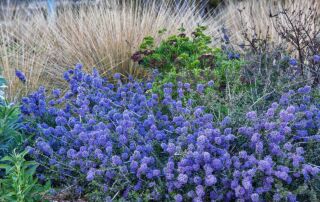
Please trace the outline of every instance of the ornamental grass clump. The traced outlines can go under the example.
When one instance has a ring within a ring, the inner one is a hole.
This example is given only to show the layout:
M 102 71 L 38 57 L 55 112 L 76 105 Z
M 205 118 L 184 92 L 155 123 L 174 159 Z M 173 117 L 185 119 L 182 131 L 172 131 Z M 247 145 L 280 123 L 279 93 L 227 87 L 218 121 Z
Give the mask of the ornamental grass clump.
M 84 195 L 98 194 L 100 201 L 120 199 L 135 200 L 139 199 L 160 201 L 167 200 L 183 201 L 187 200 L 202 201 L 233 201 L 237 199 L 244 201 L 277 200 L 295 201 L 305 194 L 302 188 L 313 189 L 312 182 L 319 174 L 318 166 L 311 164 L 307 144 L 319 141 L 320 115 L 319 106 L 310 93 L 310 87 L 303 87 L 296 92 L 290 91 L 284 94 L 278 104 L 274 103 L 266 113 L 260 114 L 251 111 L 246 115 L 247 123 L 239 128 L 233 128 L 230 123 L 231 119 L 227 117 L 220 123 L 215 121 L 212 114 L 206 112 L 207 106 L 198 106 L 190 99 L 186 102 L 182 101 L 188 91 L 189 85 L 179 85 L 177 98 L 173 98 L 174 85 L 170 83 L 163 85 L 163 98 L 151 92 L 153 82 L 140 82 L 129 79 L 128 83 L 123 83 L 119 74 L 115 74 L 113 83 L 100 76 L 97 70 L 90 75 L 82 71 L 82 65 L 77 65 L 75 69 L 71 69 L 64 74 L 64 79 L 70 84 L 66 93 L 56 89 L 48 96 L 43 87 L 22 100 L 21 110 L 28 123 L 24 125 L 25 131 L 36 135 L 29 147 L 29 153 L 43 166 L 38 170 L 46 175 L 48 180 L 52 180 L 54 185 L 72 185 L 76 193 Z M 202 93 L 203 88 L 211 88 L 210 85 L 203 85 L 198 93 Z
M 90 72 L 92 67 L 99 69 L 101 74 L 109 75 L 109 72 L 120 72 L 125 75 L 132 75 L 139 78 L 147 78 L 146 72 L 131 62 L 130 57 L 138 48 L 144 37 L 149 36 L 154 36 L 156 45 L 164 37 L 177 33 L 182 23 L 189 34 L 198 24 L 205 25 L 214 25 L 206 33 L 216 35 L 219 21 L 208 15 L 201 15 L 196 2 L 191 5 L 187 1 L 173 0 L 164 1 L 152 0 L 148 1 L 140 0 L 105 0 L 91 1 L 69 1 L 57 2 L 57 11 L 54 20 L 48 22 L 46 5 L 41 1 L 22 1 L 27 4 L 18 4 L 16 9 L 4 6 L 0 12 L 4 19 L 0 24 L 0 65 L 3 70 L 3 75 L 8 81 L 8 89 L 6 93 L 8 99 L 15 101 L 35 90 L 41 85 L 49 87 L 66 85 L 60 78 L 64 71 L 75 61 L 81 61 Z M 15 77 L 15 68 L 22 70 L 29 79 L 25 84 L 28 88 L 24 91 L 20 91 L 21 87 Z M 164 28 L 170 28 L 162 37 L 158 36 L 157 31 Z M 15 0 L 10 2 L 14 4 Z

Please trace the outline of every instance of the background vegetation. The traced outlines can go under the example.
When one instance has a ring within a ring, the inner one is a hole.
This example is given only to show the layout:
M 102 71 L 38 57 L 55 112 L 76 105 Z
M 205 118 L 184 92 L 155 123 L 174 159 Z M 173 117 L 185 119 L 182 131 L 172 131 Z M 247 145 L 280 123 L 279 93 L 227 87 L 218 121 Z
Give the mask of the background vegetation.
M 306 1 L 293 4 L 289 1 L 259 1 L 249 0 L 244 2 L 232 1 L 227 1 L 212 12 L 204 15 L 193 15 L 200 12 L 196 4 L 190 4 L 185 1 L 179 7 L 171 1 L 149 1 L 145 4 L 141 1 L 102 1 L 97 5 L 90 5 L 82 4 L 75 13 L 72 6 L 66 6 L 59 8 L 55 22 L 47 23 L 46 16 L 42 7 L 28 8 L 22 7 L 14 11 L 9 9 L 3 13 L 5 18 L 0 27 L 0 44 L 1 58 L 0 63 L 8 83 L 7 97 L 14 100 L 39 86 L 39 82 L 43 85 L 55 84 L 62 85 L 60 77 L 65 69 L 76 61 L 83 63 L 87 67 L 98 67 L 106 76 L 108 71 L 120 72 L 125 75 L 132 74 L 140 77 L 146 73 L 132 64 L 130 57 L 137 50 L 144 37 L 148 35 L 155 37 L 156 44 L 163 38 L 177 32 L 182 24 L 188 34 L 199 24 L 207 27 L 206 34 L 212 36 L 212 46 L 220 45 L 220 30 L 224 27 L 229 31 L 231 44 L 239 45 L 245 41 L 242 32 L 246 30 L 251 37 L 255 32 L 260 36 L 267 36 L 274 47 L 282 43 L 282 39 L 274 27 L 274 23 L 270 17 L 270 10 L 275 13 L 283 8 L 295 10 L 300 6 L 319 9 L 319 5 L 313 1 Z M 29 79 L 22 89 L 13 73 L 16 68 L 23 70 Z M 163 28 L 167 28 L 167 32 L 160 36 L 156 33 Z

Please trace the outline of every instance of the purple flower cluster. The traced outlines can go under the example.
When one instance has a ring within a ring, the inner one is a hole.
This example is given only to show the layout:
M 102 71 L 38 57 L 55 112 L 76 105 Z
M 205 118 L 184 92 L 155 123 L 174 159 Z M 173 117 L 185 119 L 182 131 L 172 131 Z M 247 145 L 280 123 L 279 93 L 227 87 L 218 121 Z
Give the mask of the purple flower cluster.
M 307 182 L 319 173 L 318 167 L 308 163 L 304 155 L 304 148 L 302 143 L 320 140 L 316 132 L 320 127 L 320 106 L 312 104 L 309 87 L 302 88 L 297 91 L 284 94 L 279 103 L 275 103 L 261 116 L 255 112 L 246 113 L 248 124 L 237 129 L 229 126 L 230 120 L 229 116 L 221 123 L 215 123 L 212 114 L 207 114 L 205 106 L 197 106 L 192 100 L 184 101 L 184 95 L 191 87 L 187 84 L 179 84 L 177 98 L 173 98 L 174 85 L 164 84 L 164 98 L 151 93 L 152 83 L 131 81 L 125 84 L 121 82 L 119 73 L 113 77 L 119 82 L 114 84 L 99 76 L 97 70 L 88 75 L 81 70 L 81 64 L 68 71 L 63 76 L 69 84 L 69 90 L 63 94 L 59 90 L 55 90 L 47 98 L 43 88 L 22 100 L 21 110 L 25 118 L 33 121 L 25 125 L 25 130 L 36 135 L 35 143 L 30 152 L 40 164 L 53 169 L 60 181 L 78 184 L 81 190 L 91 184 L 99 186 L 103 192 L 112 196 L 119 192 L 119 197 L 127 197 L 130 192 L 148 192 L 153 200 L 173 199 L 177 201 L 206 201 L 210 200 L 223 201 L 260 201 L 269 197 L 293 201 L 297 198 L 292 192 L 299 184 Z M 213 85 L 197 85 L 197 92 L 202 93 L 204 89 Z

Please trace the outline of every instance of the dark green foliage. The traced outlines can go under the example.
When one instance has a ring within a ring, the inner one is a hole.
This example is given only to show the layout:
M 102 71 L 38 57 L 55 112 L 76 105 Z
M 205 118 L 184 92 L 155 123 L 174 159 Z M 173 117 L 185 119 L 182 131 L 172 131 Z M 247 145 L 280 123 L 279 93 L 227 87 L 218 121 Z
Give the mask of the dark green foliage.
M 209 0 L 209 5 L 215 8 L 216 7 L 221 3 L 223 2 L 220 0 Z
M 37 180 L 34 176 L 36 172 L 38 165 L 35 161 L 30 161 L 24 160 L 27 152 L 17 153 L 14 151 L 12 155 L 2 158 L 0 166 L 0 169 L 4 169 L 6 174 L 4 179 L 0 179 L 0 201 L 3 202 L 11 201 L 22 202 L 44 201 L 43 196 L 50 190 L 50 184 L 49 182 L 44 185 L 39 184 Z
M 139 62 L 143 67 L 152 68 L 158 68 L 162 72 L 169 72 L 172 68 L 183 69 L 197 69 L 214 68 L 214 62 L 213 49 L 208 46 L 211 42 L 211 38 L 203 33 L 206 27 L 197 27 L 195 31 L 192 33 L 192 37 L 188 37 L 184 32 L 184 28 L 180 28 L 180 35 L 173 35 L 162 41 L 159 46 L 155 46 L 154 39 L 150 36 L 145 38 L 140 47 L 140 49 L 133 57 L 134 60 Z M 160 34 L 166 30 L 162 30 L 161 29 Z
M 180 28 L 180 35 L 173 35 L 163 40 L 157 47 L 155 44 L 154 38 L 149 36 L 145 38 L 140 47 L 140 50 L 133 55 L 132 59 L 137 62 L 143 67 L 151 69 L 155 68 L 159 70 L 160 75 L 157 79 L 158 84 L 153 88 L 161 88 L 163 84 L 168 82 L 177 83 L 177 81 L 187 82 L 191 84 L 199 83 L 205 83 L 213 79 L 220 91 L 225 90 L 227 80 L 233 77 L 230 81 L 235 81 L 239 76 L 240 69 L 242 62 L 238 59 L 230 59 L 227 53 L 219 48 L 212 48 L 210 45 L 212 38 L 204 33 L 206 27 L 202 26 L 198 26 L 189 38 L 185 33 L 184 28 Z M 161 29 L 160 34 L 166 31 Z
M 192 84 L 200 81 L 204 82 L 214 78 L 213 71 L 215 67 L 214 49 L 210 48 L 211 38 L 203 33 L 206 27 L 197 27 L 195 31 L 193 32 L 191 38 L 184 33 L 184 28 L 180 28 L 180 35 L 173 35 L 163 40 L 157 47 L 153 37 L 146 37 L 143 41 L 140 47 L 140 50 L 133 55 L 132 59 L 137 62 L 143 67 L 149 69 L 155 69 L 159 70 L 160 74 L 156 79 L 157 80 L 153 87 L 153 92 L 160 92 L 164 83 L 177 83 L 177 81 L 188 82 Z M 158 32 L 161 34 L 166 31 L 165 29 Z

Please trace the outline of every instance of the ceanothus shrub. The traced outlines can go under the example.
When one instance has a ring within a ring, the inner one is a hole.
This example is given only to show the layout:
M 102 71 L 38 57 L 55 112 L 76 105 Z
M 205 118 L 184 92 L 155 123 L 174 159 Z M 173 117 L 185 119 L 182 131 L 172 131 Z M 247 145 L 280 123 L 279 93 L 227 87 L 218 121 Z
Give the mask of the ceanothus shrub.
M 26 132 L 34 135 L 34 144 L 28 148 L 31 154 L 42 166 L 45 174 L 56 183 L 74 185 L 78 194 L 85 194 L 97 189 L 107 197 L 133 199 L 132 196 L 147 195 L 149 200 L 204 201 L 216 200 L 221 201 L 244 201 L 283 200 L 296 201 L 296 191 L 300 185 L 307 185 L 319 172 L 318 167 L 309 163 L 304 155 L 305 146 L 311 141 L 318 141 L 320 118 L 319 105 L 315 105 L 309 93 L 310 87 L 300 88 L 296 94 L 292 91 L 283 95 L 279 103 L 274 103 L 267 112 L 259 116 L 254 111 L 247 114 L 248 123 L 239 129 L 230 127 L 230 118 L 226 117 L 221 123 L 214 122 L 212 114 L 206 113 L 206 106 L 197 106 L 193 100 L 186 100 L 184 94 L 190 90 L 189 84 L 178 83 L 177 89 L 178 98 L 173 98 L 173 84 L 164 84 L 164 98 L 151 93 L 152 82 L 139 82 L 132 79 L 122 84 L 119 73 L 114 75 L 115 82 L 109 82 L 96 71 L 89 75 L 81 70 L 81 65 L 77 65 L 74 69 L 67 71 L 63 76 L 69 84 L 68 91 L 53 90 L 51 95 L 46 95 L 44 87 L 22 100 L 21 110 L 24 115 L 25 120 L 29 120 L 24 126 Z M 211 88 L 209 84 L 196 90 L 199 94 L 203 94 L 203 88 Z

